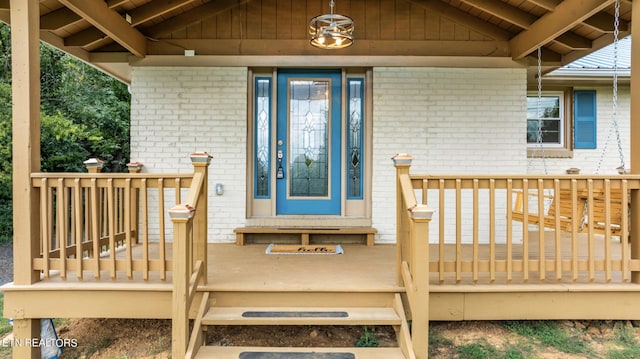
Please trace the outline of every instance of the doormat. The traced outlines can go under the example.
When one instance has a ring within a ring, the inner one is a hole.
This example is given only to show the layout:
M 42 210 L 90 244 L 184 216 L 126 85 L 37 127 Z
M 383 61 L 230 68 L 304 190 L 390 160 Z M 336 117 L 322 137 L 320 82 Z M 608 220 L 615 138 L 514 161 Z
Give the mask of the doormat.
M 266 254 L 344 254 L 343 249 L 341 245 L 290 245 L 270 244 L 266 250 Z

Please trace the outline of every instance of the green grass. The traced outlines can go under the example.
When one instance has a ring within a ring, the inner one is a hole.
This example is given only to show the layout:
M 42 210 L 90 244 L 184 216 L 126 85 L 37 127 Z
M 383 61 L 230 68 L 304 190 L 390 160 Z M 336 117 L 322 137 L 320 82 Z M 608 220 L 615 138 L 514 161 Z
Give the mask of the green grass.
M 613 349 L 608 352 L 607 357 L 611 359 L 631 359 L 640 358 L 640 343 L 635 337 L 633 329 L 630 326 L 624 325 L 616 325 L 614 330 L 616 335 L 614 342 L 624 348 L 618 349 Z
M 4 294 L 0 292 L 0 336 L 4 336 L 7 333 L 12 332 L 13 328 L 11 324 L 9 324 L 9 320 L 3 316 L 4 304 Z
M 453 341 L 445 337 L 440 333 L 432 327 L 429 327 L 429 336 L 428 340 L 429 350 L 429 357 L 432 357 L 438 354 L 439 349 L 444 348 L 451 348 L 455 345 Z
M 456 348 L 456 352 L 461 359 L 477 359 L 500 358 L 500 351 L 484 340 L 483 339 L 479 342 L 459 346 Z
M 555 321 L 505 321 L 502 325 L 509 330 L 515 333 L 525 337 L 534 339 L 547 346 L 552 347 L 561 352 L 575 354 L 591 354 L 591 350 L 585 341 L 578 337 L 569 335 L 566 331 L 562 330 Z

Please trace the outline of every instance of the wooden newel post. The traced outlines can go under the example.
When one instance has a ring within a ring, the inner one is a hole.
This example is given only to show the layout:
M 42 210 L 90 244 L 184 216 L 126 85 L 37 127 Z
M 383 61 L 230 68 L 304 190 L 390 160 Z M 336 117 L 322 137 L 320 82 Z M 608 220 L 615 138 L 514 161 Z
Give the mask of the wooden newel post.
M 86 168 L 89 173 L 98 173 L 102 170 L 104 163 L 104 162 L 97 158 L 91 158 L 83 162 Z
M 139 197 L 140 189 L 136 188 L 131 191 L 130 198 L 130 219 L 132 234 L 132 243 L 135 244 L 139 243 L 139 232 L 138 228 L 139 214 Z M 144 165 L 139 162 L 131 162 L 126 164 L 129 173 L 140 173 Z
M 207 263 L 208 223 L 208 169 L 213 157 L 206 152 L 195 152 L 190 156 L 194 169 L 194 173 L 202 173 L 204 179 L 201 191 L 200 191 L 197 205 L 198 209 L 194 219 L 193 229 L 194 233 L 194 262 L 200 260 L 202 263 L 205 274 L 202 278 L 203 285 L 207 282 Z
M 429 224 L 433 215 L 434 210 L 423 204 L 419 204 L 409 210 L 410 216 L 411 257 L 410 269 L 413 280 L 414 300 L 415 306 L 411 308 L 412 316 L 412 327 L 411 332 L 413 347 L 417 359 L 428 359 L 429 311 Z
M 173 281 L 172 306 L 172 358 L 183 358 L 186 353 L 188 342 L 189 320 L 187 302 L 189 294 L 189 282 L 192 269 L 190 249 L 189 243 L 191 239 L 191 223 L 195 209 L 185 205 L 177 205 L 169 210 L 169 215 L 173 223 L 173 265 L 172 269 Z
M 397 154 L 392 158 L 396 171 L 396 266 L 397 282 L 401 285 L 403 281 L 402 276 L 402 264 L 404 256 L 408 254 L 409 236 L 409 225 L 407 222 L 407 217 L 406 208 L 403 200 L 400 179 L 402 175 L 408 175 L 412 163 L 413 157 L 408 154 Z

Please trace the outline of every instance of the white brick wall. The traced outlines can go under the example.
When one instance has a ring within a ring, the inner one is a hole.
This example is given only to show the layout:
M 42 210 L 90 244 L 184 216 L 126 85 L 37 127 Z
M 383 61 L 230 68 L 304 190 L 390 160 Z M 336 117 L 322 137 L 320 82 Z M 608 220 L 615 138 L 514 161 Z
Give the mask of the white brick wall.
M 132 84 L 131 135 L 131 160 L 142 162 L 145 166 L 143 172 L 180 173 L 191 173 L 193 169 L 190 163 L 189 154 L 196 151 L 206 151 L 214 156 L 210 169 L 209 184 L 210 188 L 209 207 L 209 241 L 234 241 L 233 228 L 245 225 L 246 160 L 247 68 L 213 68 L 139 67 L 133 69 Z M 225 191 L 223 196 L 215 196 L 214 189 L 215 183 L 223 183 Z M 171 224 L 167 217 L 166 223 Z
M 410 153 L 414 158 L 411 172 L 419 173 L 525 173 L 527 164 L 526 157 L 526 139 L 524 135 L 526 114 L 526 71 L 522 69 L 467 69 L 445 68 L 375 68 L 374 72 L 373 185 L 373 224 L 380 232 L 378 242 L 394 242 L 395 235 L 395 170 L 390 159 L 395 153 Z
M 416 173 L 525 173 L 527 164 L 524 130 L 526 87 L 525 69 L 383 68 L 374 68 L 373 167 L 373 225 L 379 229 L 378 243 L 395 241 L 395 170 L 390 159 L 395 153 L 408 152 L 415 157 L 412 171 Z M 146 172 L 192 172 L 188 154 L 194 151 L 206 151 L 214 155 L 210 171 L 209 241 L 234 241 L 232 229 L 245 224 L 246 171 L 247 68 L 204 68 L 142 67 L 134 69 L 132 85 L 132 160 L 144 162 Z M 225 195 L 217 196 L 212 192 L 216 182 L 225 184 Z

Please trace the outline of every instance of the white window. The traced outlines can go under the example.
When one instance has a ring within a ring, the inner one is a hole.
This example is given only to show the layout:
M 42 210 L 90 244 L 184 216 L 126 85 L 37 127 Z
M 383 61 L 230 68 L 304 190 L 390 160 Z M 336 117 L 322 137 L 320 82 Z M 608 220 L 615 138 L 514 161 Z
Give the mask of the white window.
M 530 148 L 538 147 L 541 143 L 545 148 L 562 148 L 566 147 L 564 99 L 564 92 L 543 92 L 541 97 L 536 94 L 529 94 L 527 98 L 527 143 Z

